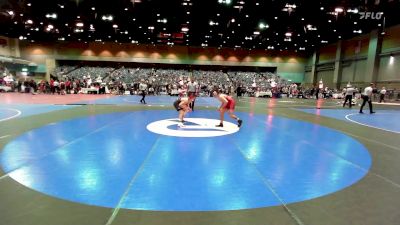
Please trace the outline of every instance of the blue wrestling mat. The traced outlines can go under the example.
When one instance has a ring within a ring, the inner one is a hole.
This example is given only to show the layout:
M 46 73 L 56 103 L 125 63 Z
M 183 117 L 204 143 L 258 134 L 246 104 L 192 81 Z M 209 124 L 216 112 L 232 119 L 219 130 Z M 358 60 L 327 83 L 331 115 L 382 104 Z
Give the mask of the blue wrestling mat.
M 95 100 L 85 101 L 78 102 L 77 104 L 101 104 L 134 105 L 144 105 L 140 103 L 142 97 L 138 95 L 126 95 L 124 96 L 116 96 L 110 97 L 108 96 L 105 98 Z M 146 100 L 147 104 L 152 105 L 162 105 L 171 106 L 178 97 L 164 96 L 155 96 L 149 95 L 151 96 L 146 96 L 145 100 Z M 220 105 L 219 101 L 215 98 L 209 97 L 197 97 L 195 101 L 195 106 L 218 106 Z
M 32 104 L 0 104 L 0 122 L 16 118 L 23 117 L 31 116 L 54 111 L 67 109 L 70 108 L 76 107 L 78 106 L 66 105 L 52 105 Z
M 5 146 L 0 155 L 0 166 L 11 178 L 25 186 L 47 195 L 66 200 L 84 204 L 107 207 L 117 207 L 129 209 L 171 211 L 202 211 L 247 209 L 273 206 L 304 201 L 331 194 L 350 186 L 363 178 L 371 167 L 371 157 L 366 148 L 356 140 L 335 130 L 314 124 L 271 115 L 255 115 L 247 113 L 236 113 L 245 122 L 239 130 L 235 121 L 224 122 L 224 128 L 216 128 L 218 113 L 214 111 L 196 111 L 188 115 L 185 127 L 178 127 L 177 114 L 174 110 L 153 110 L 98 115 L 53 123 L 30 131 L 16 138 Z
M 396 133 L 400 133 L 400 111 L 396 110 L 379 110 L 374 114 L 369 114 L 368 108 L 364 110 L 364 114 L 360 114 L 358 109 L 351 109 L 353 110 L 347 109 L 295 109 L 304 112 L 322 116 L 329 117 L 341 120 L 350 121 L 362 125 L 378 129 Z

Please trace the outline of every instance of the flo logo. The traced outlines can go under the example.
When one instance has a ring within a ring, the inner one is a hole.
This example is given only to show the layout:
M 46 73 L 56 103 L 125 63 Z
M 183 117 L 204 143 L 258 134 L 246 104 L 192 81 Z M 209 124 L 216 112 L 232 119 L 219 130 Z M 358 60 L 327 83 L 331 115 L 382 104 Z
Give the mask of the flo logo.
M 384 13 L 382 12 L 359 12 L 360 16 L 360 19 L 373 19 L 380 20 L 382 17 Z
M 219 120 L 212 119 L 198 118 L 185 118 L 184 126 L 177 126 L 181 123 L 176 119 L 169 119 L 157 121 L 151 123 L 147 125 L 147 129 L 152 132 L 155 133 L 169 136 L 184 137 L 211 137 L 227 135 L 232 134 L 238 131 L 239 129 L 236 124 L 224 121 L 224 127 L 216 127 L 215 125 L 219 124 Z

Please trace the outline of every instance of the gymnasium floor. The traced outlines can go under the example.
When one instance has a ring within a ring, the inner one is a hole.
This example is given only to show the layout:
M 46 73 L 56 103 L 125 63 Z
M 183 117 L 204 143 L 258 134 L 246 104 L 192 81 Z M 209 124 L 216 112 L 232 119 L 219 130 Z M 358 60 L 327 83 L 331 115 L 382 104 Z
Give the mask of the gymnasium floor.
M 199 224 L 288 225 L 294 224 L 315 225 L 399 225 L 400 219 L 400 105 L 374 104 L 376 114 L 368 114 L 368 107 L 361 116 L 358 112 L 358 105 L 352 109 L 344 108 L 335 100 L 281 99 L 240 98 L 237 102 L 237 115 L 245 122 L 239 130 L 235 122 L 227 117 L 224 128 L 214 128 L 218 122 L 217 101 L 212 98 L 197 98 L 194 112 L 187 115 L 185 128 L 177 128 L 177 112 L 173 110 L 171 97 L 148 96 L 146 106 L 139 103 L 140 96 L 112 96 L 80 95 L 62 96 L 15 94 L 6 93 L 0 96 L 0 225 L 11 225 L 120 225 L 124 224 L 179 225 Z

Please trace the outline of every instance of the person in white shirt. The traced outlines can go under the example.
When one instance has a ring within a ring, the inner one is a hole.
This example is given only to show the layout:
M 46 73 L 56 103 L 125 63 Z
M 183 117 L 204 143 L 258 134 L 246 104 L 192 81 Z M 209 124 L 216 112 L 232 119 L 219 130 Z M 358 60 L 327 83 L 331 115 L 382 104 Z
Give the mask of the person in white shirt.
M 187 84 L 187 88 L 188 96 L 192 98 L 193 98 L 190 104 L 189 105 L 189 106 L 193 112 L 194 110 L 194 106 L 196 95 L 197 97 L 198 86 L 197 81 L 196 83 L 192 77 Z
M 384 86 L 380 91 L 380 98 L 379 103 L 383 102 L 381 101 L 385 102 L 384 98 L 387 91 L 386 90 Z
M 345 100 L 343 104 L 343 107 L 345 107 L 347 101 L 349 100 L 349 108 L 353 107 L 352 106 L 352 100 L 353 94 L 355 90 L 350 84 L 348 84 L 346 89 L 345 90 Z
M 147 87 L 147 85 L 143 79 L 142 79 L 139 85 L 139 89 L 141 93 L 142 99 L 140 101 L 141 103 L 146 104 L 145 99 Z
M 363 103 L 362 104 L 359 113 L 363 113 L 363 107 L 365 106 L 366 102 L 368 102 L 370 111 L 371 114 L 376 113 L 373 111 L 372 102 L 372 97 L 374 83 L 370 83 L 370 86 L 365 88 L 363 93 L 362 94 Z

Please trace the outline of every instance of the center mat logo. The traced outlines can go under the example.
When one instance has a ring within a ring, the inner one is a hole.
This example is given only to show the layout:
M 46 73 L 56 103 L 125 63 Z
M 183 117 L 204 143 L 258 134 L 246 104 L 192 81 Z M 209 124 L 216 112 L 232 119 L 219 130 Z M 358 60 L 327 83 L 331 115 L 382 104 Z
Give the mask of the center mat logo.
M 221 136 L 236 133 L 239 129 L 236 124 L 224 121 L 224 127 L 215 127 L 219 124 L 219 120 L 214 119 L 196 118 L 185 118 L 184 126 L 179 126 L 180 123 L 178 119 L 169 119 L 157 121 L 151 123 L 147 125 L 147 129 L 152 132 L 159 134 L 170 136 L 183 137 L 210 137 Z

